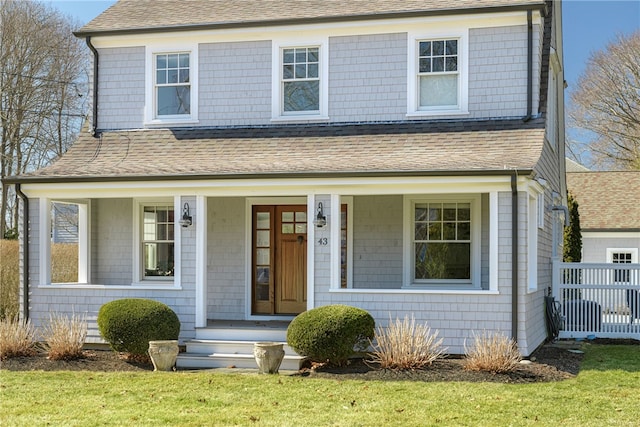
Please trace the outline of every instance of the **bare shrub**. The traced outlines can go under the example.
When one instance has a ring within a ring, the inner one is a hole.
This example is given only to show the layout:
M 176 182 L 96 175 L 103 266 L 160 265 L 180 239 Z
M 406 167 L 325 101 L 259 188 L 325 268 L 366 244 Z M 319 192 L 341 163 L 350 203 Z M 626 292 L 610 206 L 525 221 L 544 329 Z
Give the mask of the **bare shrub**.
M 19 245 L 17 240 L 4 240 L 0 239 L 0 319 L 12 319 L 18 315 L 19 307 Z
M 438 330 L 432 333 L 427 324 L 417 324 L 414 317 L 405 316 L 403 322 L 396 318 L 395 322 L 389 322 L 389 326 L 385 328 L 379 326 L 376 331 L 374 340 L 371 344 L 374 349 L 372 353 L 372 361 L 380 364 L 380 368 L 405 369 L 419 369 L 430 365 L 437 359 L 443 356 L 445 350 L 442 346 L 443 339 L 438 339 Z
M 522 359 L 516 342 L 502 334 L 492 334 L 485 331 L 480 335 L 474 334 L 474 343 L 471 349 L 468 348 L 465 340 L 465 357 L 466 355 L 465 369 L 473 371 L 486 371 L 494 373 L 505 373 L 513 371 Z
M 25 322 L 7 318 L 5 319 L 0 319 L 0 361 L 12 357 L 29 356 L 34 355 L 36 351 L 35 330 L 29 321 Z
M 82 348 L 86 339 L 88 328 L 86 319 L 86 315 L 81 316 L 74 313 L 71 317 L 51 312 L 49 322 L 44 328 L 43 336 L 44 340 L 44 347 L 48 354 L 49 359 L 56 360 L 70 360 L 77 359 L 82 357 Z

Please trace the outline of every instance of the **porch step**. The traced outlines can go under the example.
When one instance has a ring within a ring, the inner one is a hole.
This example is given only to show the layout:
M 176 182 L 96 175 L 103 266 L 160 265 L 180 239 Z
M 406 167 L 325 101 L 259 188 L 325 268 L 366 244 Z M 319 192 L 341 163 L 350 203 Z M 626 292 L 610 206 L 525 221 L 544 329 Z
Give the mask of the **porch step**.
M 227 368 L 231 367 L 240 368 L 247 368 L 258 369 L 253 354 L 253 348 L 256 341 L 214 340 L 202 340 L 196 339 L 185 342 L 187 352 L 178 354 L 176 366 L 180 369 L 194 369 Z M 304 357 L 300 356 L 293 351 L 286 343 L 282 342 L 285 355 L 282 363 L 280 369 L 297 371 L 301 368 Z

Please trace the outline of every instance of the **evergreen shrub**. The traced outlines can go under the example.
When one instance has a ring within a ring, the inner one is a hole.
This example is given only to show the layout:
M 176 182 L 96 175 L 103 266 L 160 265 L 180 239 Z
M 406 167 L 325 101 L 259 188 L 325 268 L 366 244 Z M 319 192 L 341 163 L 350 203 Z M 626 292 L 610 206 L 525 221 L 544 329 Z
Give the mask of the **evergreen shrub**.
M 110 345 L 113 350 L 121 352 L 127 352 L 133 355 L 146 355 L 150 341 L 159 340 L 177 340 L 180 332 L 180 322 L 175 312 L 166 305 L 157 301 L 146 299 L 137 299 L 136 298 L 115 300 L 105 304 L 100 308 L 97 319 L 98 327 L 101 335 Z

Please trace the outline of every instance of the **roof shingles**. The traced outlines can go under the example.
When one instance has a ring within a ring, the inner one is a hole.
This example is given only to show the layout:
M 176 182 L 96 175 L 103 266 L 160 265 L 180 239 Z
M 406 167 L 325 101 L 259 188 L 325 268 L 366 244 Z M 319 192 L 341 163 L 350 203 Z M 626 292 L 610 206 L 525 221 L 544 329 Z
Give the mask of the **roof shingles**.
M 512 126 L 501 124 L 492 127 L 490 122 L 482 126 L 462 126 L 458 123 L 447 131 L 444 127 L 434 127 L 432 131 L 418 132 L 420 125 L 410 131 L 394 132 L 395 126 L 389 124 L 376 127 L 348 126 L 333 126 L 304 128 L 295 136 L 282 136 L 283 129 L 238 129 L 235 133 L 228 129 L 171 130 L 167 129 L 105 132 L 96 139 L 84 132 L 64 156 L 50 166 L 19 177 L 19 181 L 85 180 L 98 179 L 133 179 L 219 177 L 244 177 L 260 175 L 293 175 L 338 174 L 354 176 L 368 174 L 380 175 L 399 174 L 440 174 L 497 171 L 508 169 L 533 170 L 540 156 L 544 139 L 544 128 L 533 123 L 522 128 L 522 121 L 514 121 Z M 332 130 L 339 130 L 347 135 L 332 134 Z
M 569 190 L 578 202 L 579 208 L 581 228 L 588 231 L 607 230 L 640 230 L 640 171 L 611 171 L 607 172 L 581 172 L 567 173 L 567 185 Z
M 395 15 L 427 13 L 440 13 L 467 9 L 543 7 L 545 2 L 541 0 L 459 0 L 453 1 L 437 0 L 325 0 L 320 1 L 298 0 L 121 0 L 79 30 L 78 35 L 98 34 L 104 32 L 130 31 L 154 29 L 230 26 L 255 25 L 267 25 L 296 20 L 305 21 L 317 20 L 326 21 L 358 17 L 387 17 Z

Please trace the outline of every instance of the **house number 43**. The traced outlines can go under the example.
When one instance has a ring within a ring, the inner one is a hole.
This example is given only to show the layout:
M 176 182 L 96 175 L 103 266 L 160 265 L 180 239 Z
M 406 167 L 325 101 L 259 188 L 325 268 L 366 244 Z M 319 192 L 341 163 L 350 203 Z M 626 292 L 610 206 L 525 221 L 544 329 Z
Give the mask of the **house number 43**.
M 328 239 L 326 238 L 322 238 L 318 239 L 318 244 L 322 246 L 324 246 L 328 244 Z

